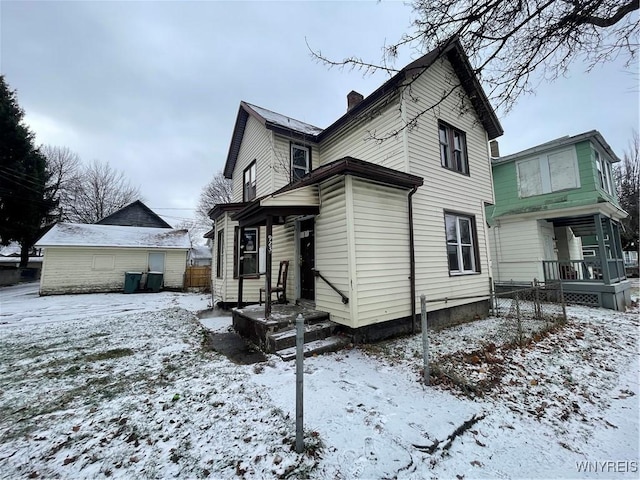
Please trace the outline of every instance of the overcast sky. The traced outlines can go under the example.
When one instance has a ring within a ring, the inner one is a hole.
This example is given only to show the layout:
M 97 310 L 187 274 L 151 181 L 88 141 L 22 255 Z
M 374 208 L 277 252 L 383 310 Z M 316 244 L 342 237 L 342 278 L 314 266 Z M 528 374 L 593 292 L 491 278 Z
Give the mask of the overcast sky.
M 108 162 L 115 168 L 124 171 L 132 183 L 140 186 L 145 203 L 175 226 L 182 217 L 191 217 L 202 188 L 224 164 L 240 100 L 244 100 L 320 127 L 325 128 L 346 111 L 346 94 L 353 89 L 367 95 L 388 78 L 383 74 L 366 77 L 356 71 L 329 69 L 311 59 L 306 43 L 337 60 L 353 54 L 375 62 L 381 58 L 382 46 L 398 39 L 410 26 L 412 9 L 399 2 L 38 2 L 1 0 L 0 5 L 0 68 L 11 88 L 17 89 L 19 102 L 38 143 L 70 147 L 87 163 L 95 159 Z M 511 113 L 500 118 L 506 134 L 499 139 L 503 156 L 558 137 L 598 129 L 620 157 L 627 146 L 633 128 L 638 128 L 638 65 L 628 72 L 620 61 L 600 66 L 588 75 L 577 65 L 569 77 L 539 87 L 535 96 L 522 97 Z M 420 54 L 406 51 L 396 65 L 401 67 Z

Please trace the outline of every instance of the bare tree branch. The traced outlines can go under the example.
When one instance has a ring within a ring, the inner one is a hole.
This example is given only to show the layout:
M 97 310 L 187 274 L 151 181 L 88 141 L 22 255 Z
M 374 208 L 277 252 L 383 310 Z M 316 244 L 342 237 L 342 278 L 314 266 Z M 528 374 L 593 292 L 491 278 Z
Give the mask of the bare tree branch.
M 637 59 L 640 0 L 519 0 L 515 1 L 493 0 L 412 0 L 414 18 L 410 32 L 402 36 L 397 43 L 386 46 L 382 62 L 369 62 L 357 57 L 350 57 L 337 61 L 324 57 L 321 51 L 309 48 L 313 58 L 329 67 L 349 67 L 369 74 L 382 70 L 392 74 L 398 71 L 387 64 L 387 59 L 397 59 L 399 48 L 416 48 L 422 51 L 434 49 L 454 36 L 458 37 L 474 68 L 474 73 L 484 85 L 494 106 L 505 113 L 511 109 L 521 95 L 532 92 L 542 80 L 552 81 L 565 74 L 575 61 L 585 61 L 587 72 L 598 64 L 611 61 L 619 57 L 624 58 L 627 68 Z

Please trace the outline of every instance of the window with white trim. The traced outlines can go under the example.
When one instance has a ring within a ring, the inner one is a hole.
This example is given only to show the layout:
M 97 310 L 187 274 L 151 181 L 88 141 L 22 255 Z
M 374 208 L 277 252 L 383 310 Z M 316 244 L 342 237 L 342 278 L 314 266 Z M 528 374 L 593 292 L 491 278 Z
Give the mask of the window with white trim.
M 445 224 L 449 270 L 451 274 L 465 274 L 476 273 L 480 271 L 478 263 L 478 254 L 476 246 L 475 217 L 452 213 L 445 213 Z
M 308 173 L 309 173 L 311 165 L 310 164 L 310 150 L 308 147 L 291 143 L 291 180 L 294 181 L 298 180 Z
M 243 181 L 243 201 L 247 202 L 252 200 L 256 198 L 256 159 L 244 170 Z
M 259 235 L 258 228 L 241 228 L 237 227 L 234 242 L 235 253 L 234 258 L 234 271 L 236 279 L 239 275 L 247 276 L 258 276 L 258 255 Z
M 598 174 L 599 186 L 606 192 L 611 195 L 613 195 L 613 184 L 611 166 L 610 162 L 601 157 L 598 151 L 594 149 L 594 153 Z
M 224 255 L 224 229 L 222 229 L 217 232 L 216 257 L 216 278 L 223 278 L 224 268 L 223 269 Z
M 465 133 L 440 121 L 439 123 L 439 137 L 440 147 L 441 165 L 446 168 L 465 174 L 469 174 L 469 169 L 466 146 L 466 137 Z
M 571 150 L 562 151 L 516 162 L 519 196 L 522 198 L 580 187 L 579 172 L 575 152 Z

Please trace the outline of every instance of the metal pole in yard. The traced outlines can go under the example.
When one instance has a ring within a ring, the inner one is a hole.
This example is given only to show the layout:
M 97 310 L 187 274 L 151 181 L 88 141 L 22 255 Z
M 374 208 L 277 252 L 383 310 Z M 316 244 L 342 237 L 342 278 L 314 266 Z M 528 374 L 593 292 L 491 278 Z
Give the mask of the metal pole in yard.
M 429 359 L 429 342 L 427 328 L 428 328 L 426 306 L 426 297 L 423 293 L 420 298 L 421 300 L 421 329 L 422 333 L 423 353 L 423 363 L 424 361 L 423 371 L 424 383 L 428 386 L 430 382 Z
M 304 449 L 303 416 L 303 382 L 304 330 L 304 319 L 301 313 L 297 315 L 296 322 L 296 438 L 295 449 L 297 453 L 302 453 Z
M 562 279 L 560 279 L 559 284 L 559 290 L 560 298 L 562 309 L 562 314 L 563 322 L 567 322 L 566 306 L 565 301 L 564 292 Z
M 489 277 L 490 297 L 490 310 L 491 316 L 495 316 L 494 288 L 493 283 L 492 277 Z

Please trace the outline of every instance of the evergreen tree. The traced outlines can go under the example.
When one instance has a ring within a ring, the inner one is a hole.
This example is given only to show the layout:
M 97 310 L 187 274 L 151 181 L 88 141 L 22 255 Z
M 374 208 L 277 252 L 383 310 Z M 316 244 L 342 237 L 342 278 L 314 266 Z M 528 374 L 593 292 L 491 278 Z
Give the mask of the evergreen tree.
M 4 77 L 0 75 L 0 243 L 4 245 L 16 240 L 21 246 L 21 268 L 27 265 L 30 250 L 38 239 L 53 220 L 52 212 L 58 203 L 52 198 L 51 190 L 47 185 L 49 175 L 47 171 L 45 158 L 34 145 L 34 135 L 23 122 L 24 112 L 17 103 L 16 93 L 9 88 Z

